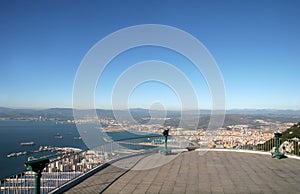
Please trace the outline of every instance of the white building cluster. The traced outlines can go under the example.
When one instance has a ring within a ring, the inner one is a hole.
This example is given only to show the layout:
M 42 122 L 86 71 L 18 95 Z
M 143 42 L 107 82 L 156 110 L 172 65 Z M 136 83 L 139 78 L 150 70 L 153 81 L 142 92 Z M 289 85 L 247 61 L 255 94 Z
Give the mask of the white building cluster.
M 86 172 L 104 163 L 110 159 L 109 155 L 105 152 L 101 152 L 92 150 L 87 150 L 89 151 L 85 151 L 78 154 L 72 155 L 65 157 L 59 158 L 55 161 L 51 162 L 48 166 L 45 171 L 50 173 L 53 172 L 74 172 L 72 171 L 81 172 Z

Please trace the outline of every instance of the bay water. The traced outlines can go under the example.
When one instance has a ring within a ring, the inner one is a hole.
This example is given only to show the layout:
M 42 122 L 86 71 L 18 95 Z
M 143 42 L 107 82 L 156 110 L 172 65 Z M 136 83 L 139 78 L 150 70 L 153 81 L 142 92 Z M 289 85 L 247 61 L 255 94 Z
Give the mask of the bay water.
M 24 164 L 30 156 L 37 157 L 48 155 L 54 153 L 47 152 L 31 153 L 14 157 L 7 157 L 8 154 L 33 150 L 37 150 L 41 146 L 66 147 L 72 147 L 84 150 L 88 149 L 88 147 L 83 141 L 85 134 L 81 134 L 83 139 L 78 138 L 80 135 L 74 123 L 50 121 L 31 121 L 9 120 L 1 120 L 0 123 L 0 180 L 25 170 Z M 103 139 L 100 134 L 101 130 L 98 126 L 91 125 L 87 125 L 86 134 L 96 134 L 88 136 L 94 136 L 94 146 L 100 145 L 103 143 Z M 125 132 L 115 132 L 105 133 L 109 135 L 109 139 L 114 140 L 136 137 L 140 134 Z M 21 146 L 20 143 L 25 142 L 32 142 L 36 143 L 32 146 Z M 54 137 L 61 134 L 62 138 Z

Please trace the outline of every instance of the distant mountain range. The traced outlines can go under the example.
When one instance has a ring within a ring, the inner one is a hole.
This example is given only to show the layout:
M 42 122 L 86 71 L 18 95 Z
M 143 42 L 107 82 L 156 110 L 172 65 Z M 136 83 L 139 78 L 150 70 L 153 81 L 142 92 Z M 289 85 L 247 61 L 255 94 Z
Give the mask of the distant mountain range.
M 0 107 L 0 118 L 10 117 L 14 118 L 19 117 L 39 117 L 39 116 L 51 118 L 58 118 L 67 119 L 65 118 L 72 119 L 73 117 L 73 108 L 52 108 L 39 110 L 37 109 L 16 109 L 4 107 Z M 266 109 L 231 109 L 226 111 L 226 115 L 236 115 L 234 114 L 241 115 L 281 115 L 300 116 L 300 110 L 288 110 Z M 165 115 L 165 111 L 157 110 L 151 110 L 139 108 L 135 108 L 129 110 L 131 114 L 134 118 L 137 117 L 148 117 L 158 115 Z M 193 110 L 187 110 L 182 112 L 178 111 L 167 111 L 167 117 L 171 118 L 180 116 L 181 114 L 190 115 L 198 115 L 200 112 L 200 115 L 208 115 L 212 112 L 209 110 L 199 110 L 201 111 Z M 120 114 L 120 115 L 125 114 L 128 110 L 116 110 L 96 109 L 97 114 L 101 117 L 114 118 L 114 112 Z M 90 110 L 77 110 L 83 114 L 90 112 Z
M 226 111 L 229 114 L 269 114 L 286 115 L 300 115 L 300 110 L 284 109 L 231 109 Z
M 135 120 L 134 123 L 145 124 L 151 120 L 151 124 L 161 124 L 161 118 L 167 117 L 168 119 L 163 122 L 163 126 L 181 127 L 189 129 L 202 128 L 206 128 L 210 122 L 211 112 L 210 110 L 201 110 L 200 112 L 195 110 L 179 112 L 181 111 L 172 111 L 152 110 L 137 108 L 129 109 L 130 114 L 128 114 L 128 110 L 116 110 L 96 109 L 98 117 L 111 119 L 115 119 L 115 115 L 118 115 L 117 119 L 120 121 L 129 121 L 128 117 L 132 117 Z M 236 125 L 240 125 L 242 124 L 254 127 L 257 125 L 257 120 L 262 120 L 273 123 L 281 122 L 282 123 L 298 123 L 300 120 L 300 110 L 285 110 L 263 109 L 235 109 L 233 110 L 228 110 L 227 109 L 223 126 Z M 33 119 L 35 120 L 39 118 L 46 120 L 58 120 L 65 121 L 74 119 L 73 113 L 73 109 L 69 108 L 54 108 L 38 110 L 36 109 L 15 109 L 3 107 L 0 107 L 0 119 Z M 76 110 L 80 118 L 89 118 L 94 115 L 94 110 Z M 197 126 L 197 121 L 199 121 Z

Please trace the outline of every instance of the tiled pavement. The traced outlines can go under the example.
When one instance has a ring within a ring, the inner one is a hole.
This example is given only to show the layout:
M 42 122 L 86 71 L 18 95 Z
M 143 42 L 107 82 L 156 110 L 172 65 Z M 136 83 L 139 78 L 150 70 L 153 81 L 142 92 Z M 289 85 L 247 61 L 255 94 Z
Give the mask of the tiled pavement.
M 189 152 L 185 152 L 175 155 L 163 156 L 157 153 L 146 156 L 139 156 L 121 160 L 100 171 L 74 187 L 66 193 L 98 193 L 102 192 L 107 193 L 300 193 L 300 160 L 292 159 L 288 158 L 279 160 L 273 158 L 269 155 L 251 154 L 247 153 L 229 152 L 209 151 L 204 154 L 202 152 L 193 151 Z

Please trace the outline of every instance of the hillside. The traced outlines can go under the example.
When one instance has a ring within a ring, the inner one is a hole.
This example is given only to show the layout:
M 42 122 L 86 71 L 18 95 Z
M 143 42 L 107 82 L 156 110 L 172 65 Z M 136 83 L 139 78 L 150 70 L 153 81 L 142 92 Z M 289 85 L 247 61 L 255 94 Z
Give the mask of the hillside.
M 290 139 L 295 138 L 295 137 L 300 139 L 300 122 L 296 124 L 289 128 L 285 131 L 282 134 L 282 138 L 285 139 Z
M 299 149 L 299 145 L 298 145 L 300 137 L 300 122 L 285 130 L 284 133 L 283 131 L 280 141 L 280 152 L 284 152 L 282 151 L 292 154 L 298 155 L 300 154 Z M 275 147 L 275 138 L 273 138 L 263 143 L 265 144 L 261 144 L 257 145 L 256 149 L 259 150 L 269 151 Z M 287 147 L 289 147 L 289 150 L 292 150 L 287 152 Z M 283 150 L 283 146 L 284 144 L 286 148 Z M 299 139 L 294 139 L 294 138 L 298 138 Z M 295 140 L 290 140 L 293 139 Z

